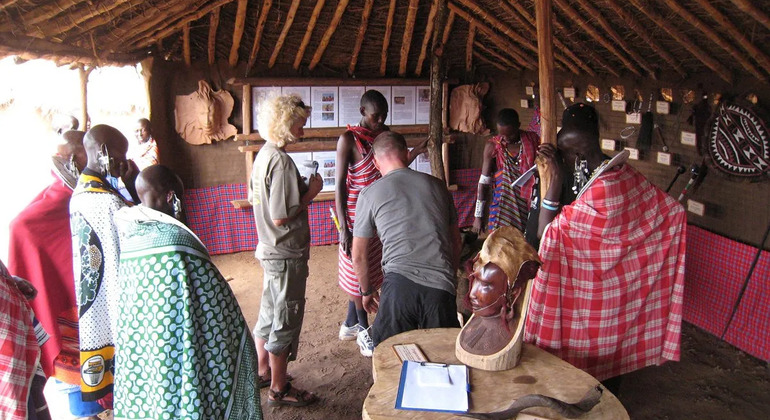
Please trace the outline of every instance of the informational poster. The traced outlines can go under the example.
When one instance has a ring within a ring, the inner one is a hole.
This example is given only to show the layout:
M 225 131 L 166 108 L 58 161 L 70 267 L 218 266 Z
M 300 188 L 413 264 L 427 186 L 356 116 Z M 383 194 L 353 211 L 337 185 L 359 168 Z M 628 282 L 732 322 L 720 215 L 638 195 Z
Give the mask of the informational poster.
M 348 125 L 355 126 L 361 121 L 360 106 L 360 100 L 365 91 L 365 87 L 361 86 L 339 86 L 339 126 L 344 127 Z
M 315 128 L 322 127 L 338 127 L 338 86 L 320 86 L 318 87 L 311 87 L 312 108 L 311 123 L 311 127 Z
M 413 162 L 408 166 L 412 169 L 416 171 L 428 174 L 432 174 L 431 169 L 430 163 L 429 156 L 427 152 L 426 152 L 417 156 Z M 413 148 L 409 148 L 410 152 Z
M 319 163 L 319 174 L 321 174 L 323 181 L 323 186 L 322 191 L 334 191 L 335 187 L 337 170 L 336 165 L 336 152 L 332 151 L 328 151 L 326 152 L 313 152 L 313 160 Z
M 284 95 L 289 95 L 294 94 L 298 95 L 306 106 L 311 106 L 311 102 L 310 87 L 308 86 L 283 86 L 281 94 Z
M 416 115 L 415 124 L 428 124 L 430 120 L 430 86 L 417 86 L 416 89 Z
M 251 105 L 252 113 L 252 131 L 258 131 L 258 123 L 257 118 L 259 107 L 260 102 L 269 96 L 276 95 L 276 96 L 281 94 L 281 87 L 252 87 L 252 107 Z
M 391 94 L 391 86 L 366 86 L 366 90 L 376 90 L 380 92 L 386 99 L 388 106 L 389 111 L 385 123 L 387 125 L 392 125 L 392 113 L 393 107 L 392 109 Z
M 411 125 L 415 124 L 415 100 L 416 88 L 413 86 L 392 86 L 392 95 L 390 116 L 392 114 L 392 125 Z

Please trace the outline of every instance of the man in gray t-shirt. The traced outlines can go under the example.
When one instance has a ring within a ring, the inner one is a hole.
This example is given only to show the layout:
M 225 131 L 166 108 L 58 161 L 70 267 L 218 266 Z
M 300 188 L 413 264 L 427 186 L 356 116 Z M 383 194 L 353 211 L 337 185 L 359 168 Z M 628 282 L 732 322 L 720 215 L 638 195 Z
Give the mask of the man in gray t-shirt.
M 453 201 L 444 184 L 437 178 L 411 170 L 406 166 L 408 151 L 403 136 L 392 132 L 384 132 L 375 139 L 374 146 L 375 162 L 384 177 L 361 191 L 358 199 L 353 237 L 353 266 L 360 283 L 364 306 L 368 312 L 379 311 L 371 330 L 371 337 L 374 345 L 398 333 L 419 328 L 458 327 L 455 302 L 456 286 L 455 272 L 457 268 L 461 243 L 457 223 L 457 216 Z M 382 265 L 385 277 L 381 295 L 369 288 L 367 250 L 369 239 L 378 235 L 383 245 Z

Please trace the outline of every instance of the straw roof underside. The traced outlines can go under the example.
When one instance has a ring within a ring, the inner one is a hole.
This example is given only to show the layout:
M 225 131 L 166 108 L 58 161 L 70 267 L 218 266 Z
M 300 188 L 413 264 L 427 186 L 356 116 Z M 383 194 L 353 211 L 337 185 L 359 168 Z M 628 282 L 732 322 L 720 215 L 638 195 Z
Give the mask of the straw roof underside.
M 148 56 L 180 61 L 184 59 L 183 27 L 189 25 L 189 48 L 191 61 L 208 61 L 211 11 L 220 10 L 213 52 L 219 62 L 230 60 L 239 3 L 246 2 L 244 30 L 237 50 L 239 63 L 248 63 L 263 8 L 270 4 L 260 36 L 258 52 L 247 76 L 274 74 L 289 75 L 354 75 L 359 77 L 428 75 L 431 43 L 418 71 L 417 66 L 434 0 L 419 0 L 413 26 L 407 28 L 409 0 L 396 0 L 384 75 L 380 73 L 382 48 L 391 0 L 374 0 L 353 74 L 349 72 L 366 0 L 350 0 L 326 46 L 320 44 L 342 0 L 325 0 L 297 69 L 293 66 L 317 1 L 301 0 L 272 70 L 269 64 L 294 0 L 4 0 L 0 6 L 0 56 L 16 54 L 26 58 L 52 58 L 63 64 L 74 63 L 99 64 L 136 62 Z M 749 77 L 766 83 L 770 77 L 770 2 L 762 0 L 553 0 L 555 68 L 571 73 L 639 77 L 685 77 L 693 73 L 711 72 L 728 81 Z M 473 67 L 481 71 L 495 67 L 516 70 L 537 67 L 534 0 L 448 0 L 454 18 L 444 52 L 449 69 L 465 70 L 470 20 L 476 26 L 471 54 Z M 405 73 L 399 72 L 404 31 L 412 31 Z

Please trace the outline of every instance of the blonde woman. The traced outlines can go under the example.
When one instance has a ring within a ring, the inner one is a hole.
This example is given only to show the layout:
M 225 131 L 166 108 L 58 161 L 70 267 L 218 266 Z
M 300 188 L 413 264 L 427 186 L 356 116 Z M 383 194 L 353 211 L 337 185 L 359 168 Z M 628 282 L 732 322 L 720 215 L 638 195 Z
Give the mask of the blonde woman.
M 287 381 L 287 363 L 295 359 L 303 320 L 310 237 L 307 207 L 322 188 L 322 177 L 315 173 L 306 184 L 284 147 L 299 140 L 304 134 L 303 128 L 311 111 L 296 94 L 268 98 L 260 104 L 258 120 L 260 134 L 267 141 L 256 156 L 251 176 L 251 196 L 259 241 L 255 254 L 264 269 L 263 292 L 258 320 L 254 332 L 259 359 L 259 372 L 261 386 L 270 386 L 268 405 L 306 406 L 318 400 L 313 393 L 295 388 Z

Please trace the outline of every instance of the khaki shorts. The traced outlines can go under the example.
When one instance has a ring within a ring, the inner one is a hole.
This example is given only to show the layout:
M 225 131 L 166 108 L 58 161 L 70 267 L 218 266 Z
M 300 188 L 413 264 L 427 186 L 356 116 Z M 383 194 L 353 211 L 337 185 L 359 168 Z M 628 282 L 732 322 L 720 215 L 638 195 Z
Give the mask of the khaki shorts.
M 306 282 L 308 274 L 307 258 L 299 259 L 286 259 L 264 260 L 260 261 L 264 271 L 263 280 L 263 290 L 258 320 L 253 332 L 254 336 L 266 341 L 265 350 L 276 355 L 282 354 L 289 348 L 289 360 L 295 360 L 304 315 Z

